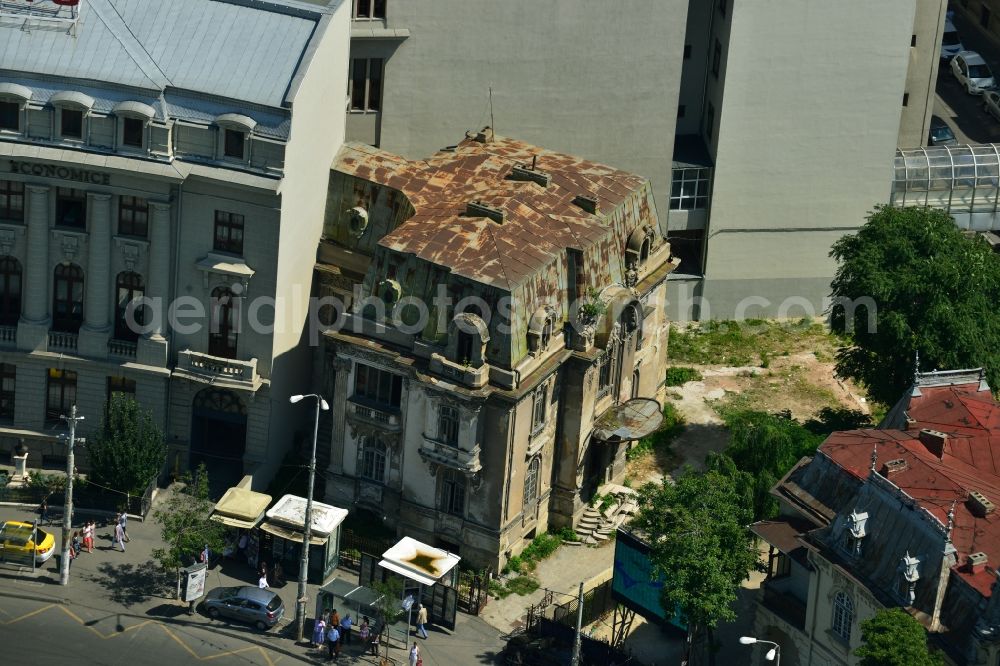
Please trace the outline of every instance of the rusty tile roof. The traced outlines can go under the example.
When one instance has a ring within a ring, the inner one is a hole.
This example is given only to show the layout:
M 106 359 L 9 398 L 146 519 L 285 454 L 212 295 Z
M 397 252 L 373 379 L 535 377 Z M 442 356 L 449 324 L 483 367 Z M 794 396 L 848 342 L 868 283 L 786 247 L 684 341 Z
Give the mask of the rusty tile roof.
M 955 572 L 984 596 L 989 596 L 994 576 L 974 573 L 963 565 L 968 554 L 981 551 L 987 554 L 991 567 L 1000 567 L 1000 511 L 981 517 L 972 512 L 967 502 L 970 491 L 977 490 L 1000 507 L 1000 406 L 989 390 L 982 390 L 977 376 L 967 383 L 928 387 L 922 385 L 918 396 L 908 396 L 907 413 L 914 422 L 905 430 L 858 430 L 833 433 L 819 449 L 846 471 L 860 479 L 868 479 L 873 450 L 877 450 L 877 468 L 884 475 L 883 465 L 890 460 L 905 460 L 905 470 L 891 474 L 890 481 L 914 499 L 943 525 L 947 524 L 949 510 L 954 502 L 955 511 L 952 541 L 959 554 Z M 949 435 L 940 457 L 918 438 L 921 429 L 932 429 Z
M 425 160 L 407 160 L 370 146 L 346 143 L 332 166 L 335 170 L 401 191 L 415 208 L 415 215 L 379 241 L 381 246 L 450 268 L 452 272 L 480 282 L 508 289 L 520 284 L 548 264 L 564 255 L 567 248 L 586 250 L 613 232 L 603 218 L 647 184 L 647 179 L 597 163 L 551 151 L 509 138 L 497 137 L 485 142 L 468 137 L 454 148 L 439 152 Z M 504 212 L 503 223 L 468 214 L 466 206 L 474 201 Z M 511 175 L 516 166 L 549 176 L 548 187 L 530 180 L 515 180 Z M 573 201 L 580 196 L 597 198 L 597 214 L 589 213 Z

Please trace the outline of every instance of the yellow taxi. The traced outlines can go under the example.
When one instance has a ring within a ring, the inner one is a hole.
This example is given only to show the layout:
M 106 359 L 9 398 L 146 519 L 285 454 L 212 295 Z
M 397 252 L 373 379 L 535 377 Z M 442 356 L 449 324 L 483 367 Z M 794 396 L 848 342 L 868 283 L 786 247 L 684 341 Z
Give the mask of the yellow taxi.
M 32 538 L 33 525 L 29 523 L 16 521 L 5 521 L 0 524 L 0 561 L 17 561 L 28 562 L 29 553 L 34 552 L 35 559 L 37 564 L 43 563 L 51 557 L 55 549 L 55 540 L 52 534 L 43 530 L 36 528 L 35 539 Z

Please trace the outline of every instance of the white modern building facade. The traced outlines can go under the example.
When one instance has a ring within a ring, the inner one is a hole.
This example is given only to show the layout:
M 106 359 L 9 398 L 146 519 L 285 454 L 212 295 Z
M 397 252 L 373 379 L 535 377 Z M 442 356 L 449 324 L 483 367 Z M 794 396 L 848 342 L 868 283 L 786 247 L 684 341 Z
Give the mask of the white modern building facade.
M 0 451 L 9 452 L 20 439 L 29 447 L 32 467 L 63 456 L 60 419 L 74 403 L 87 418 L 85 432 L 98 426 L 111 393 L 128 392 L 153 413 L 167 435 L 171 472 L 205 462 L 216 487 L 251 473 L 255 486 L 266 484 L 293 441 L 293 429 L 274 426 L 298 417 L 287 397 L 307 389 L 310 356 L 302 341 L 314 250 L 322 228 L 328 168 L 344 137 L 342 109 L 349 43 L 349 7 L 226 0 L 83 0 L 76 4 L 6 0 L 0 6 L 0 334 Z

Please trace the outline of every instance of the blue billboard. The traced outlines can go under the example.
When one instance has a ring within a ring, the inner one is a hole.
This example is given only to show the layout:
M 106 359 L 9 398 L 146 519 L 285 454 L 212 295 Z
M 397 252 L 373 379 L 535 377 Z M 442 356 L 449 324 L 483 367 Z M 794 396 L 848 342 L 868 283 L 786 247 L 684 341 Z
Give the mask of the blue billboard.
M 665 576 L 653 577 L 648 544 L 632 533 L 622 530 L 618 530 L 616 537 L 612 586 L 612 596 L 617 602 L 648 620 L 663 625 L 671 625 L 685 631 L 688 627 L 676 610 L 668 615 L 661 603 L 660 598 Z

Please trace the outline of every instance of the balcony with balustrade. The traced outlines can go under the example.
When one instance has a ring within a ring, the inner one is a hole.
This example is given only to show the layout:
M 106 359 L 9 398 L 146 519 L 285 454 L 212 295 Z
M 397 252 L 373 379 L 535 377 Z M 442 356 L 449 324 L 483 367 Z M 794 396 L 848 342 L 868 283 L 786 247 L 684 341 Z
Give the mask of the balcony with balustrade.
M 187 349 L 179 352 L 174 375 L 182 378 L 223 388 L 239 389 L 255 392 L 267 382 L 257 373 L 257 359 L 244 360 L 223 358 Z
M 470 451 L 450 445 L 432 438 L 425 436 L 418 450 L 419 455 L 427 462 L 434 463 L 469 474 L 474 474 L 480 471 L 482 467 L 480 461 L 481 447 L 477 443 Z
M 48 334 L 48 343 L 47 347 L 49 352 L 76 352 L 78 345 L 78 334 L 71 332 L 50 330 Z
M 347 414 L 349 419 L 366 424 L 375 425 L 387 432 L 399 432 L 402 427 L 401 411 L 397 407 L 368 400 L 360 396 L 352 396 L 347 403 Z
M 17 328 L 16 324 L 11 326 L 0 326 L 0 347 L 7 348 L 12 348 L 16 347 L 17 332 Z
M 133 341 L 114 339 L 108 339 L 108 352 L 109 356 L 125 359 L 135 359 L 137 350 L 137 342 Z

